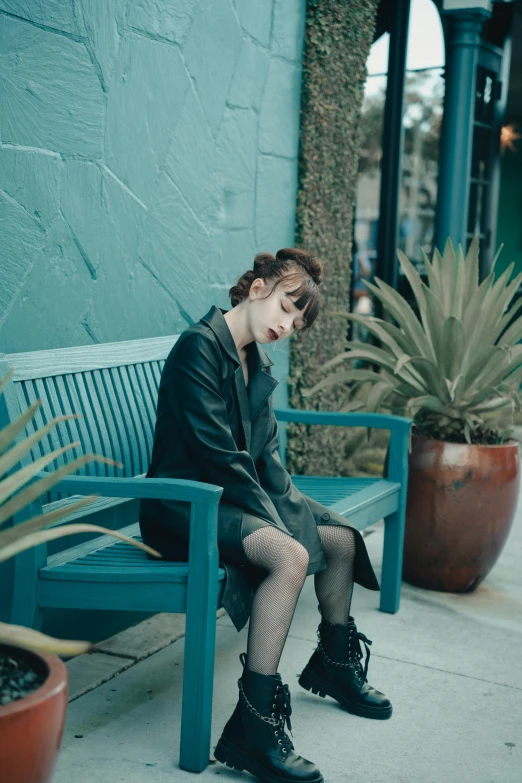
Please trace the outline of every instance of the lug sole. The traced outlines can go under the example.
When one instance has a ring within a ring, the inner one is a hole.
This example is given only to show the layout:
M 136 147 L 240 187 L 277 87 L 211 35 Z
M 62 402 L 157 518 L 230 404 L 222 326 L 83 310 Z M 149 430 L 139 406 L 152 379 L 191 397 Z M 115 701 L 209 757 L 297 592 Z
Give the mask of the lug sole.
M 377 708 L 356 703 L 351 700 L 334 693 L 329 682 L 321 678 L 315 673 L 310 671 L 305 668 L 298 680 L 300 686 L 309 691 L 323 698 L 328 695 L 339 703 L 345 709 L 352 714 L 370 719 L 385 720 L 390 718 L 392 714 L 392 706 L 385 708 Z
M 222 736 L 215 749 L 214 754 L 215 759 L 230 768 L 240 771 L 247 771 L 259 779 L 263 783 L 292 783 L 292 779 L 286 776 L 284 777 L 269 773 L 247 753 Z M 301 782 L 303 783 L 324 783 L 324 777 L 320 774 L 314 778 L 310 778 Z

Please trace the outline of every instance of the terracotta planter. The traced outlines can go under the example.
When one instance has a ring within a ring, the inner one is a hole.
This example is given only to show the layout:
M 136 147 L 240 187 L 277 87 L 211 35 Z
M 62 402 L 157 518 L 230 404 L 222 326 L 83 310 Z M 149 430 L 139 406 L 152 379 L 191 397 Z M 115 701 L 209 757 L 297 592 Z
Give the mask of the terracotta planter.
M 448 443 L 413 435 L 409 464 L 409 478 L 403 574 L 404 580 L 423 588 L 451 592 L 465 592 L 474 590 L 491 570 L 504 546 L 512 524 L 517 503 L 520 479 L 520 463 L 518 442 L 512 441 L 500 446 L 485 446 Z
M 34 669 L 48 675 L 42 686 L 26 697 L 0 707 L 0 779 L 6 783 L 50 783 L 60 747 L 66 714 L 68 686 L 68 672 L 62 661 L 54 655 L 37 654 L 6 645 L 0 645 L 0 651 L 10 653 L 18 658 L 24 657 Z

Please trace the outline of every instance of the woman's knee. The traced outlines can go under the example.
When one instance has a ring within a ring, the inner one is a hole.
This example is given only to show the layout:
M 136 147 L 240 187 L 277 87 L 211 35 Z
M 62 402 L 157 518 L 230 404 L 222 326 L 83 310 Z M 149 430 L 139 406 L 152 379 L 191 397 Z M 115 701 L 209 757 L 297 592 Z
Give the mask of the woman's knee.
M 356 533 L 354 529 L 346 526 L 336 525 L 320 525 L 318 528 L 322 546 L 326 556 L 333 556 L 337 558 L 343 559 L 354 556 L 357 545 Z
M 287 556 L 285 559 L 285 568 L 288 569 L 289 576 L 292 576 L 303 581 L 306 577 L 309 563 L 309 554 L 305 547 L 297 541 L 295 539 L 289 538 L 289 543 L 287 546 Z
M 243 546 L 249 561 L 270 571 L 279 570 L 293 579 L 302 577 L 303 581 L 306 576 L 309 560 L 307 549 L 294 538 L 274 527 L 267 526 L 252 533 L 243 539 Z

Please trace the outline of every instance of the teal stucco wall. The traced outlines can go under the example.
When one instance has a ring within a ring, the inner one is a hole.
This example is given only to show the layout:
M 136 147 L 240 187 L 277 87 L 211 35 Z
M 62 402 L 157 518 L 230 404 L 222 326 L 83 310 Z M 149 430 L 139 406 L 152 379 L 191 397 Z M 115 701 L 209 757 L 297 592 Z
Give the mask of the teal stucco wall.
M 0 347 L 5 353 L 177 333 L 202 315 L 212 302 L 228 306 L 226 291 L 259 250 L 273 250 L 294 242 L 294 227 L 302 44 L 306 0 L 31 0 L 0 0 L 0 265 Z
M 252 262 L 255 253 L 294 244 L 301 68 L 306 0 L 0 0 L 0 352 L 7 353 L 124 340 L 178 333 L 204 314 L 212 303 L 228 308 L 227 290 Z M 276 402 L 286 403 L 287 350 L 277 347 L 275 373 L 282 381 L 276 393 Z M 98 614 L 91 638 L 102 638 L 115 628 L 115 620 Z M 61 620 L 55 618 L 47 630 L 59 632 Z M 67 634 L 79 633 L 69 624 Z

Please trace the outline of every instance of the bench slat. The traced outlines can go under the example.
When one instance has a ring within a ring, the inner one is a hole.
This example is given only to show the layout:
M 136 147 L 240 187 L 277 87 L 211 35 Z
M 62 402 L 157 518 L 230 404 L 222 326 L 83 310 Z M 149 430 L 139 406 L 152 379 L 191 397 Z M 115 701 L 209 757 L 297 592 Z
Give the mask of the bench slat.
M 13 379 L 15 381 L 47 377 L 127 365 L 165 360 L 179 335 L 168 336 L 110 343 L 12 354 L 6 356 L 8 363 L 16 368 Z
M 130 582 L 126 579 L 120 580 L 113 574 L 108 582 L 85 582 L 73 581 L 69 583 L 59 580 L 40 580 L 38 584 L 37 601 L 40 607 L 64 609 L 78 609 L 127 611 L 131 606 L 133 611 L 140 611 L 152 613 L 161 612 L 174 612 L 185 613 L 187 602 L 187 584 L 163 579 L 159 581 L 145 580 Z M 213 613 L 219 608 L 221 604 L 217 603 Z
M 303 476 L 292 476 L 292 480 L 299 490 L 330 508 L 337 513 L 348 518 L 351 524 L 361 530 L 398 510 L 401 485 L 397 483 L 377 478 L 325 477 Z
M 47 571 L 47 569 L 41 569 L 41 581 L 66 581 L 70 583 L 77 582 L 97 582 L 105 584 L 109 584 L 114 581 L 121 582 L 157 582 L 162 581 L 172 583 L 186 583 L 188 578 L 188 567 L 186 563 L 167 563 L 163 560 L 156 563 L 146 564 L 141 567 L 113 566 L 96 567 L 87 565 L 78 568 L 75 563 Z M 225 570 L 221 568 L 218 572 L 218 581 L 225 580 Z M 65 591 L 62 596 L 63 601 L 68 599 Z
M 186 563 L 179 563 L 149 560 L 146 553 L 133 547 L 129 544 L 117 541 L 110 535 L 103 535 L 58 553 L 48 558 L 47 566 L 40 570 L 40 579 L 45 580 L 92 581 L 110 582 L 115 581 L 151 581 L 187 582 L 188 567 Z M 138 522 L 120 529 L 120 532 L 141 541 Z M 220 568 L 219 581 L 225 578 L 225 571 Z M 129 558 L 129 551 L 134 554 Z
M 295 485 L 300 491 L 316 500 L 326 506 L 331 506 L 336 502 L 344 498 L 349 497 L 375 484 L 380 479 L 374 478 L 366 478 L 307 476 L 293 475 L 292 480 Z
M 378 480 L 358 491 L 355 495 L 349 496 L 331 505 L 336 512 L 342 515 L 346 513 L 355 514 L 371 506 L 380 500 L 384 500 L 388 498 L 393 498 L 400 490 L 401 486 L 400 484 L 382 479 Z
M 157 395 L 155 391 L 153 392 L 147 377 L 146 369 L 146 365 L 140 364 L 130 366 L 129 369 L 131 376 L 136 378 L 136 386 L 140 392 L 140 398 L 143 402 L 144 416 L 146 423 L 146 428 L 148 437 L 152 443 L 155 428 L 157 401 Z
M 60 413 L 71 413 L 81 411 L 74 388 L 72 376 L 57 376 L 52 379 L 60 405 Z M 69 443 L 81 441 L 85 430 L 85 424 L 81 419 L 71 419 L 57 426 L 67 438 Z M 69 460 L 81 455 L 81 446 L 69 453 Z M 82 466 L 78 472 L 79 475 L 87 475 L 87 466 Z M 22 383 L 20 386 L 26 385 Z
M 103 402 L 102 407 L 102 414 L 106 423 L 109 436 L 108 447 L 105 452 L 106 455 L 110 455 L 118 462 L 125 464 L 125 456 L 124 439 L 122 436 L 122 425 L 119 419 L 120 411 L 118 401 L 113 386 L 109 369 L 94 370 L 93 377 L 97 394 L 97 399 Z M 111 469 L 107 468 L 107 475 L 122 475 L 121 469 L 115 467 Z
M 132 502 L 132 499 L 124 498 L 105 498 L 97 498 L 87 505 L 63 518 L 54 523 L 51 527 L 58 526 L 78 521 L 83 518 L 105 511 L 114 509 L 118 506 Z M 54 511 L 72 505 L 84 497 L 80 495 L 74 495 L 44 505 L 42 510 L 46 513 Z

